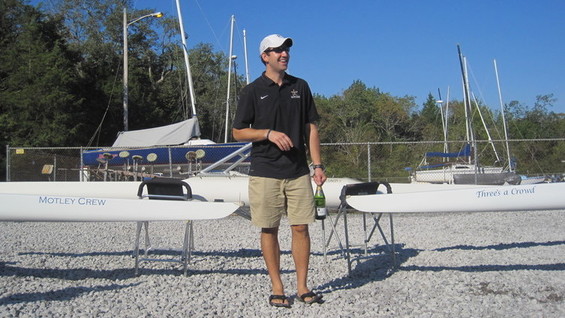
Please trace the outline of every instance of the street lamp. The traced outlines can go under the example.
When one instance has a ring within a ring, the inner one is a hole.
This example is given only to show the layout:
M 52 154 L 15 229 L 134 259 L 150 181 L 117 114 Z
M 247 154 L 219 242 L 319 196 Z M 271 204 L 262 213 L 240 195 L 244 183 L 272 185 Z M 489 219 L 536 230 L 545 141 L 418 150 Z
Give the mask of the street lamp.
M 129 25 L 148 17 L 154 17 L 159 18 L 163 16 L 163 13 L 159 12 L 156 12 L 139 17 L 128 22 L 126 8 L 123 8 L 123 48 L 124 52 L 123 54 L 124 58 L 123 65 L 123 92 L 124 90 L 123 99 L 123 113 L 124 131 L 128 131 L 128 42 L 127 38 L 128 34 L 128 29 Z

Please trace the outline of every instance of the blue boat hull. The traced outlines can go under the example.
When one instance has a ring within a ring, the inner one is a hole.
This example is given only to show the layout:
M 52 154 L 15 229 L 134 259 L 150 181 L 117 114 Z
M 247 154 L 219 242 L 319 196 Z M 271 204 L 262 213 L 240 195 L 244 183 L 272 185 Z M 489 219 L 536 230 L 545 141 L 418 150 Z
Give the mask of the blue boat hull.
M 108 166 L 121 166 L 132 163 L 134 156 L 139 159 L 138 164 L 143 165 L 185 164 L 189 162 L 189 158 L 197 153 L 199 156 L 193 159 L 205 165 L 214 163 L 226 157 L 246 145 L 248 143 L 227 143 L 223 144 L 197 145 L 182 147 L 160 147 L 111 150 L 109 149 L 101 149 L 86 151 L 82 154 L 84 166 L 97 166 L 108 159 Z M 237 156 L 227 161 L 229 164 L 236 161 L 241 157 Z M 248 157 L 245 162 L 249 161 Z

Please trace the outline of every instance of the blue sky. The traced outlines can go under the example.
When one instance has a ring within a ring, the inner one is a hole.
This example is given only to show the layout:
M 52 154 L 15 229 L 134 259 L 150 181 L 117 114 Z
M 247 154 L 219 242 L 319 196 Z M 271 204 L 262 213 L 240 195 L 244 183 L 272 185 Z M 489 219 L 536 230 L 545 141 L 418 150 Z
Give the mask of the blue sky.
M 537 96 L 552 93 L 557 100 L 550 110 L 565 113 L 565 1 L 561 0 L 442 0 L 407 0 L 403 1 L 363 0 L 340 1 L 302 0 L 273 1 L 181 0 L 184 24 L 189 47 L 201 42 L 212 43 L 216 50 L 229 51 L 230 16 L 235 14 L 236 22 L 234 44 L 234 54 L 238 55 L 238 73 L 243 74 L 244 68 L 242 31 L 246 29 L 251 81 L 265 69 L 258 59 L 258 45 L 263 37 L 274 32 L 294 38 L 289 73 L 307 80 L 313 92 L 326 96 L 339 94 L 357 80 L 395 96 L 415 95 L 419 107 L 431 92 L 436 98 L 439 87 L 445 100 L 449 86 L 450 99 L 462 99 L 461 79 L 457 48 L 458 43 L 469 62 L 471 87 L 477 98 L 494 108 L 500 109 L 493 60 L 497 61 L 502 97 L 505 103 L 515 100 L 532 107 Z M 176 18 L 175 0 L 134 0 L 134 6 L 139 9 L 151 8 Z

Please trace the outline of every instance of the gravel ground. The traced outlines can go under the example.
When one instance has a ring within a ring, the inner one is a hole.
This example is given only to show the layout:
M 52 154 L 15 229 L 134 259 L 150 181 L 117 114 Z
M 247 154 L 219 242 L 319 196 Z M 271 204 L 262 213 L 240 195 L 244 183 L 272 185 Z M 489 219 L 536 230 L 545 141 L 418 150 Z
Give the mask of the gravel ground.
M 308 306 L 295 301 L 291 309 L 269 307 L 267 303 L 270 287 L 258 243 L 258 231 L 244 217 L 233 215 L 221 220 L 195 222 L 195 250 L 190 261 L 188 277 L 183 276 L 181 264 L 169 262 L 142 262 L 139 276 L 134 275 L 132 253 L 135 223 L 0 223 L 0 317 L 267 317 L 271 316 L 286 317 L 565 317 L 565 211 L 521 212 L 417 215 L 409 214 L 394 216 L 394 223 L 398 268 L 391 272 L 391 259 L 378 232 L 369 243 L 367 256 L 359 246 L 352 249 L 357 259 L 353 264 L 350 277 L 335 239 L 331 240 L 327 256 L 323 255 L 321 226 L 319 222 L 311 226 L 312 252 L 309 281 L 312 288 L 324 294 L 325 303 Z M 184 232 L 184 222 L 152 222 L 150 228 L 154 256 L 168 259 L 178 256 Z M 283 279 L 289 295 L 295 296 L 295 279 L 290 249 L 288 226 L 284 222 L 280 234 L 281 238 Z M 357 244 L 363 242 L 361 214 L 351 212 L 348 217 L 351 241 Z M 381 223 L 385 232 L 389 233 L 388 217 L 383 217 Z M 338 225 L 339 234 L 343 238 L 341 221 Z

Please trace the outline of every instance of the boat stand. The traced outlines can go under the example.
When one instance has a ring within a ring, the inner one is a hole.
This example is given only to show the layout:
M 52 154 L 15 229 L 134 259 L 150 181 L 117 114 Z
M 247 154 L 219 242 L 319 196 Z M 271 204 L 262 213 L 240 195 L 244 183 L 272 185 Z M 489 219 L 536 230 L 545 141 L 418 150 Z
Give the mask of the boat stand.
M 360 195 L 377 194 L 378 188 L 381 184 L 385 186 L 388 194 L 393 193 L 390 184 L 383 182 L 369 182 L 365 183 L 349 184 L 343 187 L 340 196 L 340 204 L 334 221 L 329 213 L 327 219 L 331 226 L 331 230 L 327 239 L 325 237 L 325 220 L 322 220 L 322 228 L 324 240 L 324 244 L 323 248 L 324 258 L 326 258 L 328 248 L 334 235 L 337 241 L 341 255 L 347 262 L 348 274 L 351 275 L 352 263 L 355 261 L 359 261 L 362 255 L 359 255 L 352 260 L 351 253 L 351 247 L 360 246 L 364 249 L 364 255 L 368 256 L 368 244 L 376 230 L 378 230 L 391 256 L 392 268 L 396 268 L 396 254 L 394 242 L 394 230 L 392 213 L 389 213 L 390 231 L 390 243 L 380 224 L 380 220 L 384 213 L 366 213 L 362 213 L 362 217 L 364 237 L 362 245 L 352 245 L 350 241 L 348 226 L 347 211 L 349 207 L 346 201 L 347 196 Z M 341 218 L 343 218 L 344 236 L 343 242 L 337 231 L 337 226 Z M 374 223 L 369 232 L 368 230 L 367 215 L 369 214 Z
M 134 248 L 133 256 L 135 259 L 135 275 L 139 275 L 139 264 L 142 262 L 147 262 L 151 261 L 156 262 L 177 262 L 183 265 L 183 273 L 186 277 L 188 269 L 188 262 L 190 261 L 192 250 L 194 249 L 193 226 L 193 222 L 189 220 L 186 221 L 183 245 L 180 258 L 178 259 L 167 259 L 149 258 L 149 252 L 151 249 L 151 245 L 149 237 L 149 221 L 141 221 L 137 222 L 136 237 Z M 144 226 L 145 230 L 144 248 L 142 257 L 140 259 L 140 245 L 141 233 Z
M 182 251 L 179 259 L 167 259 L 149 258 L 149 252 L 151 245 L 149 235 L 149 221 L 137 221 L 136 237 L 134 247 L 133 256 L 135 260 L 135 275 L 139 275 L 139 266 L 141 262 L 177 262 L 183 265 L 183 273 L 186 277 L 188 269 L 188 263 L 191 257 L 191 253 L 194 248 L 193 223 L 190 219 L 186 223 Z M 165 178 L 154 178 L 142 182 L 138 189 L 138 196 L 141 200 L 146 197 L 150 199 L 165 200 L 188 200 L 192 199 L 192 192 L 190 186 L 185 182 L 177 179 Z M 142 257 L 140 257 L 140 242 L 142 229 L 145 228 L 144 249 Z M 143 188 L 147 186 L 147 194 L 143 196 Z M 186 188 L 186 193 L 182 190 Z

